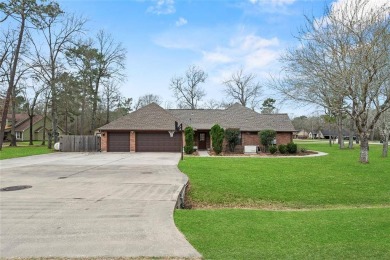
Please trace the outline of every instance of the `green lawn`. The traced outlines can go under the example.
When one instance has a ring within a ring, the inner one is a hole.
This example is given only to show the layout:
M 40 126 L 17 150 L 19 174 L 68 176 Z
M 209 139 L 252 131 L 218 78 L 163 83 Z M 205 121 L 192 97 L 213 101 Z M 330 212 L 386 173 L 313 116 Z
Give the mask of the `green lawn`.
M 187 158 L 179 164 L 179 168 L 188 175 L 191 183 L 190 196 L 196 206 L 210 206 L 224 207 L 229 206 L 256 207 L 266 206 L 279 207 L 304 208 L 374 205 L 390 205 L 390 158 L 381 158 L 381 146 L 372 145 L 370 149 L 370 163 L 365 165 L 358 163 L 359 149 L 347 150 L 339 150 L 336 145 L 330 147 L 326 144 L 305 144 L 306 148 L 328 152 L 327 156 L 307 158 L 203 158 L 195 157 Z
M 2 151 L 0 151 L 0 160 L 13 158 L 29 156 L 34 155 L 45 154 L 53 152 L 53 150 L 52 149 L 48 149 L 47 146 L 36 145 L 30 146 L 26 143 L 17 143 L 18 146 L 16 147 L 3 146 Z
M 271 211 L 234 209 L 212 210 L 175 210 L 175 221 L 177 225 L 192 245 L 202 254 L 205 259 L 390 259 L 390 208 L 385 209 L 366 209 L 307 211 L 298 212 L 294 211 Z
M 326 156 L 309 158 L 201 158 L 195 157 L 187 158 L 179 164 L 180 169 L 189 176 L 191 184 L 190 199 L 196 207 L 192 210 L 177 210 L 174 215 L 176 224 L 195 248 L 207 259 L 390 259 L 390 187 L 390 158 L 381 158 L 381 145 L 370 145 L 370 164 L 363 165 L 358 162 L 359 148 L 341 150 L 335 145 L 330 147 L 326 144 L 304 143 L 305 148 L 330 153 Z

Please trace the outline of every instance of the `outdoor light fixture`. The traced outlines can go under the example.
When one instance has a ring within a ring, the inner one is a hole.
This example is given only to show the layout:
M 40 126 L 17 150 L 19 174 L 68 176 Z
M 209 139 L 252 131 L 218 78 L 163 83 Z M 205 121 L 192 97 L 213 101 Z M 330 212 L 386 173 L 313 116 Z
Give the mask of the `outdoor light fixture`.
M 182 131 L 182 124 L 178 125 L 180 124 L 176 121 L 175 122 L 175 130 L 178 131 Z

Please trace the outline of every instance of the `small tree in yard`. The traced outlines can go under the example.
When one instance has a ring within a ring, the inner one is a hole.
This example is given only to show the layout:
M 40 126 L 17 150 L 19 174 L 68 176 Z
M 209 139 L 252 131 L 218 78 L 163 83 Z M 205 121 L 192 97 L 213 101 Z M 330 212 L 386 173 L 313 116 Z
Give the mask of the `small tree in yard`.
M 192 127 L 189 126 L 185 128 L 185 145 L 184 150 L 186 154 L 191 154 L 193 153 L 194 139 L 194 131 Z
M 234 152 L 236 145 L 238 145 L 240 140 L 239 141 L 240 130 L 238 129 L 226 129 L 225 134 L 225 138 L 228 143 L 229 148 L 230 152 Z
M 210 134 L 212 139 L 212 147 L 214 151 L 216 154 L 220 154 L 222 152 L 222 148 L 224 136 L 224 129 L 222 128 L 217 124 L 211 128 Z
M 269 150 L 269 146 L 272 145 L 274 138 L 275 140 L 276 135 L 276 131 L 272 130 L 264 130 L 259 132 L 259 136 L 261 144 L 265 147 L 265 151 L 267 151 Z

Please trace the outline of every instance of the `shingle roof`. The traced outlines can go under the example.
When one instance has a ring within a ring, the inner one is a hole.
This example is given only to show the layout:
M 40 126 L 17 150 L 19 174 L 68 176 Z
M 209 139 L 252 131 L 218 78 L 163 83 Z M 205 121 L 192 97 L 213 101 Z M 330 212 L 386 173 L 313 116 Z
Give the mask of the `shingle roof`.
M 187 124 L 196 129 L 209 129 L 216 123 L 225 128 L 237 128 L 243 131 L 258 131 L 266 129 L 272 129 L 276 131 L 285 131 L 289 132 L 295 130 L 287 114 L 260 114 L 237 103 L 224 110 L 205 109 L 195 110 L 188 110 L 176 109 L 168 110 L 175 116 L 182 119 Z
M 17 122 L 15 129 L 15 131 L 24 131 L 29 128 L 30 124 L 30 120 L 25 120 L 21 122 Z M 39 115 L 34 115 L 33 120 L 33 125 L 43 119 L 43 116 Z M 29 119 L 28 116 L 27 119 Z
M 235 104 L 227 109 L 198 109 L 194 110 L 188 109 L 172 109 L 166 110 L 153 103 L 99 128 L 101 130 L 174 130 L 174 120 L 185 125 L 189 125 L 198 130 L 209 130 L 213 125 L 218 124 L 225 128 L 237 128 L 243 131 L 258 131 L 266 129 L 272 129 L 279 132 L 291 132 L 295 130 L 287 114 L 260 114 L 239 104 Z
M 338 131 L 335 129 L 324 129 L 323 128 L 322 133 L 324 136 L 328 136 L 333 135 L 331 136 L 336 136 L 338 135 Z M 343 129 L 343 136 L 349 136 L 349 130 Z
M 101 130 L 174 130 L 175 126 L 175 121 L 181 121 L 170 113 L 156 104 L 152 103 L 118 119 L 107 124 L 99 128 Z

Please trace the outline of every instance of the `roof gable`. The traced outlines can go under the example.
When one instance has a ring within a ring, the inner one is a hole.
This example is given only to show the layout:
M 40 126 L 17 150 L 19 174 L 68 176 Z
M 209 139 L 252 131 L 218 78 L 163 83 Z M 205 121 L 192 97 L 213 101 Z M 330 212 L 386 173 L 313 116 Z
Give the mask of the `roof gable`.
M 181 121 L 170 113 L 155 103 L 152 103 L 135 111 L 118 119 L 111 122 L 110 123 L 99 128 L 101 130 L 168 130 L 174 130 L 175 126 L 175 121 Z
M 25 120 L 16 124 L 15 131 L 24 131 L 30 127 L 30 121 L 28 116 L 27 119 L 28 120 Z M 32 121 L 33 126 L 41 120 L 43 119 L 43 116 L 39 115 L 34 115 L 33 118 L 33 123 Z

